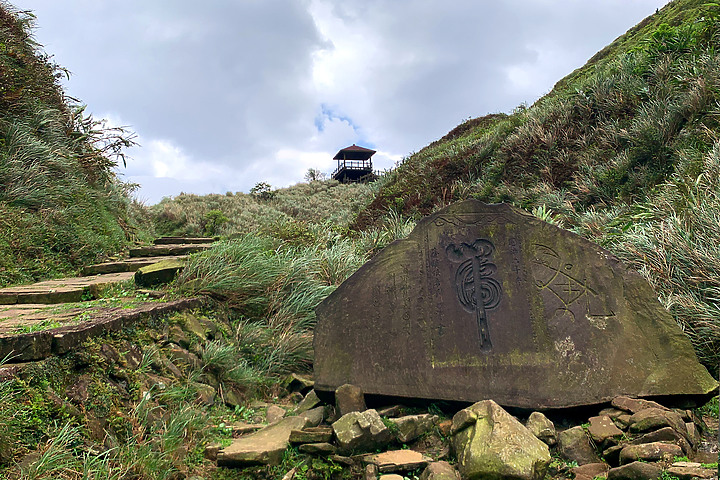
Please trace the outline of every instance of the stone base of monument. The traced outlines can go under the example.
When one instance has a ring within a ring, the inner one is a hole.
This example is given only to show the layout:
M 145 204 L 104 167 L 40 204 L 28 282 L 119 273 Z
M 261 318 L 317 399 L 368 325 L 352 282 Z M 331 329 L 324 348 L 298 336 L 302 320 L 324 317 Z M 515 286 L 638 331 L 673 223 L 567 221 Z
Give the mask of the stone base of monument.
M 307 405 L 313 405 L 313 410 L 328 412 L 331 407 L 320 402 L 313 390 L 294 409 L 286 407 L 288 416 L 257 431 L 253 430 L 233 440 L 233 444 L 223 449 L 211 446 L 206 454 L 222 465 L 252 469 L 256 463 L 278 464 L 289 447 L 294 445 L 299 455 L 308 455 L 295 460 L 310 465 L 315 457 L 349 471 L 353 478 L 362 478 L 368 471 L 380 476 L 391 472 L 409 478 L 468 480 L 492 478 L 513 478 L 521 480 L 566 479 L 574 474 L 576 479 L 591 480 L 599 476 L 615 479 L 656 480 L 662 476 L 673 475 L 679 478 L 717 478 L 715 469 L 708 467 L 706 450 L 717 452 L 716 431 L 711 431 L 695 411 L 669 408 L 657 402 L 620 396 L 601 407 L 588 408 L 584 417 L 565 417 L 560 410 L 553 413 L 554 422 L 540 412 L 515 416 L 491 400 L 485 400 L 447 415 L 435 410 L 431 413 L 419 409 L 390 405 L 383 408 L 349 412 L 335 420 L 321 419 L 319 427 L 305 419 Z

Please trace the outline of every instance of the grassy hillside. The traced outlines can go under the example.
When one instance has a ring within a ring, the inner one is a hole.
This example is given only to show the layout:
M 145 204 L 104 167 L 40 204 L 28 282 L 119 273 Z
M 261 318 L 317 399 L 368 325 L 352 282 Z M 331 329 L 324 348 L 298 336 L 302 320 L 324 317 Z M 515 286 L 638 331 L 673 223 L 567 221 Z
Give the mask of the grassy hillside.
M 58 81 L 66 72 L 52 61 L 32 39 L 33 16 L 17 11 L 5 2 L 0 4 L 0 284 L 16 283 L 71 272 L 84 263 L 118 251 L 134 233 L 129 217 L 130 202 L 128 196 L 131 186 L 121 183 L 111 168 L 122 158 L 122 149 L 132 141 L 119 130 L 106 129 L 65 96 Z

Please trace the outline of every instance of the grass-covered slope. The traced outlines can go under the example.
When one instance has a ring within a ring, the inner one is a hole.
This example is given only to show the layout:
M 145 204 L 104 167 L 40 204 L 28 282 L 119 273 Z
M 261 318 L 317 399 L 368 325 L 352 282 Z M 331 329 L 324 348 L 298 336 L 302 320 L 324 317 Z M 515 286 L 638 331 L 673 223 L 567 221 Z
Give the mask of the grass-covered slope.
M 662 300 L 690 336 L 702 360 L 714 371 L 720 359 L 720 233 L 718 168 L 720 164 L 720 6 L 699 0 L 675 0 L 599 52 L 583 67 L 559 82 L 554 90 L 530 107 L 521 107 L 507 115 L 493 115 L 467 121 L 442 138 L 408 157 L 390 176 L 371 204 L 360 215 L 352 227 L 363 230 L 391 211 L 410 216 L 425 214 L 452 202 L 471 197 L 490 202 L 509 202 L 603 244 L 646 275 Z
M 25 281 L 71 272 L 82 264 L 105 254 L 114 253 L 123 246 L 132 232 L 128 219 L 128 186 L 118 181 L 112 169 L 123 146 L 130 142 L 118 131 L 103 129 L 101 124 L 85 114 L 83 108 L 68 101 L 59 84 L 59 78 L 65 74 L 40 48 L 31 38 L 33 17 L 29 13 L 19 12 L 6 3 L 0 3 L 0 285 Z

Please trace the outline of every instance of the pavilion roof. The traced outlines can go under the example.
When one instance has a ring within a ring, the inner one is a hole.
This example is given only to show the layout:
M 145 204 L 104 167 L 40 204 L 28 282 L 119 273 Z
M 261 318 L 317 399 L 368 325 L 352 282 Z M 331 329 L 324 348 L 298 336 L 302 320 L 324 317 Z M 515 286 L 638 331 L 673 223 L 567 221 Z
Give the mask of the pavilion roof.
M 354 144 L 352 146 L 346 147 L 338 151 L 334 158 L 332 159 L 337 160 L 347 159 L 358 160 L 362 160 L 369 159 L 377 151 L 361 147 Z

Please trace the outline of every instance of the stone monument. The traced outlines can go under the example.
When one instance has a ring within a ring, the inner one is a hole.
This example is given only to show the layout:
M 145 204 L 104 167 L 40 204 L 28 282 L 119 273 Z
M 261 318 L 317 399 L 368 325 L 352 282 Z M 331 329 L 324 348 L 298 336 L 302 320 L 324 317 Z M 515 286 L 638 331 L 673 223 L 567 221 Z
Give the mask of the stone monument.
M 318 306 L 314 343 L 315 390 L 329 392 L 346 383 L 357 385 L 367 394 L 474 402 L 489 398 L 504 406 L 538 409 L 598 404 L 619 395 L 642 396 L 704 396 L 718 385 L 697 359 L 689 341 L 657 299 L 648 283 L 636 273 L 625 268 L 614 256 L 591 242 L 509 206 L 468 200 L 448 207 L 422 220 L 408 238 L 394 242 L 369 261 Z

